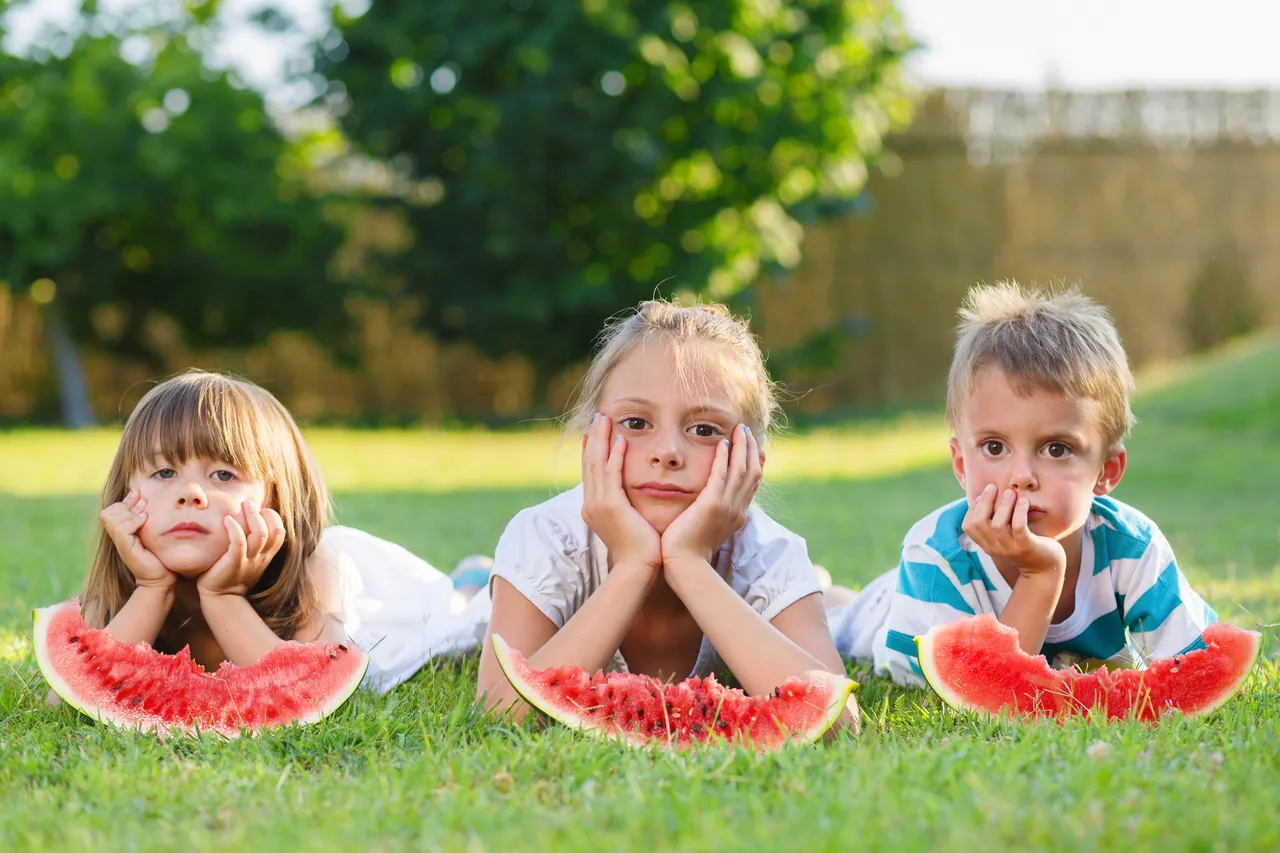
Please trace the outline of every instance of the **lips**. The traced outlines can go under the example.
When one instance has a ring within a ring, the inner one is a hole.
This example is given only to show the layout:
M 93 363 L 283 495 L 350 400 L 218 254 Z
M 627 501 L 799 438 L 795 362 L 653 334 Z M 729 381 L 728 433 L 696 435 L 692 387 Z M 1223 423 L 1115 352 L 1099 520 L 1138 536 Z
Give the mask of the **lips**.
M 634 487 L 634 491 L 649 497 L 668 500 L 681 498 L 690 495 L 690 491 L 679 487 L 673 484 L 651 481 Z
M 200 535 L 207 535 L 209 532 L 207 528 L 195 522 L 187 521 L 176 524 L 167 531 L 164 535 L 171 535 L 181 537 L 186 537 Z

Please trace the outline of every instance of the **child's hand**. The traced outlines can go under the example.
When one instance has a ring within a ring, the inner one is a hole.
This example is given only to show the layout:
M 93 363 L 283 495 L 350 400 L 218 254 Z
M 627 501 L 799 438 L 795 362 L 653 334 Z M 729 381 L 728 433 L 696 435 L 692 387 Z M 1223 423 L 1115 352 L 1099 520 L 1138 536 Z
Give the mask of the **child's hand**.
M 1033 533 L 1028 526 L 1029 499 L 1008 488 L 996 502 L 996 486 L 989 484 L 977 500 L 970 506 L 962 523 L 962 529 L 978 546 L 998 563 L 1012 564 L 1022 576 L 1053 572 L 1066 573 L 1066 556 L 1062 545 L 1054 539 Z
M 242 506 L 245 522 L 243 529 L 236 516 L 227 515 L 223 521 L 229 540 L 228 550 L 208 571 L 199 576 L 196 587 L 202 596 L 230 595 L 245 596 L 252 589 L 284 543 L 285 531 L 282 519 L 276 511 L 270 508 L 259 510 L 252 501 L 245 501 Z
M 176 584 L 177 576 L 163 565 L 157 557 L 142 544 L 137 533 L 147 520 L 146 502 L 136 490 L 131 490 L 122 501 L 110 505 L 99 513 L 102 523 L 126 566 L 134 577 L 137 586 L 150 587 L 171 587 Z
M 623 488 L 622 471 L 627 445 L 626 439 L 620 435 L 611 438 L 612 424 L 608 417 L 598 416 L 585 435 L 582 456 L 582 479 L 584 490 L 583 519 L 605 544 L 615 564 L 634 563 L 646 565 L 656 572 L 661 569 L 663 562 L 660 540 L 656 530 L 631 504 Z
M 749 507 L 761 481 L 763 465 L 757 442 L 746 425 L 739 425 L 733 432 L 731 441 L 725 440 L 718 446 L 708 482 L 694 502 L 673 521 L 661 537 L 661 549 L 664 562 L 668 567 L 679 560 L 693 558 L 709 562 L 717 549 L 731 536 L 745 524 Z

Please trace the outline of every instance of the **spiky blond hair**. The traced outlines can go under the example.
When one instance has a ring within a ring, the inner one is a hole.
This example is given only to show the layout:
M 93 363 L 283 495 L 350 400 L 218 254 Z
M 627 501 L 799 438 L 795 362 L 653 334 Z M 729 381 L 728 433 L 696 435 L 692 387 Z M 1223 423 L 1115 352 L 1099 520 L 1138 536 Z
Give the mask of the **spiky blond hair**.
M 1074 287 L 1056 292 L 1026 291 L 1012 280 L 990 285 L 981 285 L 970 289 L 960 310 L 955 351 L 948 378 L 947 418 L 952 430 L 958 429 L 960 409 L 983 371 L 993 367 L 1002 371 L 1021 394 L 1041 390 L 1098 401 L 1101 409 L 1101 431 L 1108 448 L 1120 443 L 1134 423 L 1129 397 L 1134 385 L 1127 357 L 1108 312 Z

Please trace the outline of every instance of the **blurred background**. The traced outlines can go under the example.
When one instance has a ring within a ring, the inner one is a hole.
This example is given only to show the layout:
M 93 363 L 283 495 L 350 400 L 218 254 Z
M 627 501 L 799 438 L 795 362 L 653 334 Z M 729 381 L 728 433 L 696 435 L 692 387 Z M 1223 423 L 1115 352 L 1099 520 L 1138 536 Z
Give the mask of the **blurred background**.
M 941 400 L 955 310 L 965 289 L 979 280 L 1076 284 L 1111 308 L 1135 364 L 1182 356 L 1280 321 L 1280 196 L 1280 12 L 1261 2 L 938 0 L 348 0 L 101 0 L 0 0 L 0 423 L 84 425 L 120 420 L 155 378 L 192 366 L 237 371 L 269 387 L 303 420 L 360 425 L 506 423 L 558 414 L 569 397 L 604 318 L 654 294 L 718 299 L 751 316 L 799 422 L 936 404 Z

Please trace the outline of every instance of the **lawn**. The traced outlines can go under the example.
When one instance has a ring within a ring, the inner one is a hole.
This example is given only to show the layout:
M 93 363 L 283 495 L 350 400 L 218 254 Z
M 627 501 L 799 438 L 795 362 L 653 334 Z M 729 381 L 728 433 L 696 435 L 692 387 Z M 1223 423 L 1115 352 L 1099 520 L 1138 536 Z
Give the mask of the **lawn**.
M 586 740 L 558 727 L 512 726 L 481 714 L 471 701 L 474 661 L 437 664 L 385 698 L 361 694 L 322 724 L 241 741 L 157 739 L 104 729 L 64 707 L 49 711 L 28 644 L 31 608 L 75 595 L 93 531 L 96 495 L 117 436 L 108 430 L 71 435 L 49 431 L 0 432 L 0 844 L 0 850 L 452 850 L 789 849 L 1264 850 L 1280 849 L 1280 674 L 1274 625 L 1280 622 L 1280 337 L 1249 340 L 1206 358 L 1153 370 L 1143 376 L 1128 476 L 1116 494 L 1158 520 L 1176 547 L 1183 570 L 1225 619 L 1264 631 L 1266 659 L 1237 699 L 1204 721 L 1168 720 L 1159 725 L 1017 724 L 954 714 L 925 692 L 896 688 L 856 667 L 868 728 L 862 736 L 768 757 L 724 749 L 685 755 L 642 752 Z M 470 552 L 489 552 L 511 514 L 574 482 L 574 448 L 546 429 L 513 432 L 313 431 L 310 437 L 337 498 L 338 520 L 387 536 L 443 567 Z M 798 432 L 771 448 L 767 507 L 808 539 L 812 556 L 844 583 L 863 583 L 895 563 L 900 539 L 911 522 L 959 493 L 946 465 L 945 432 L 937 416 L 914 416 Z

